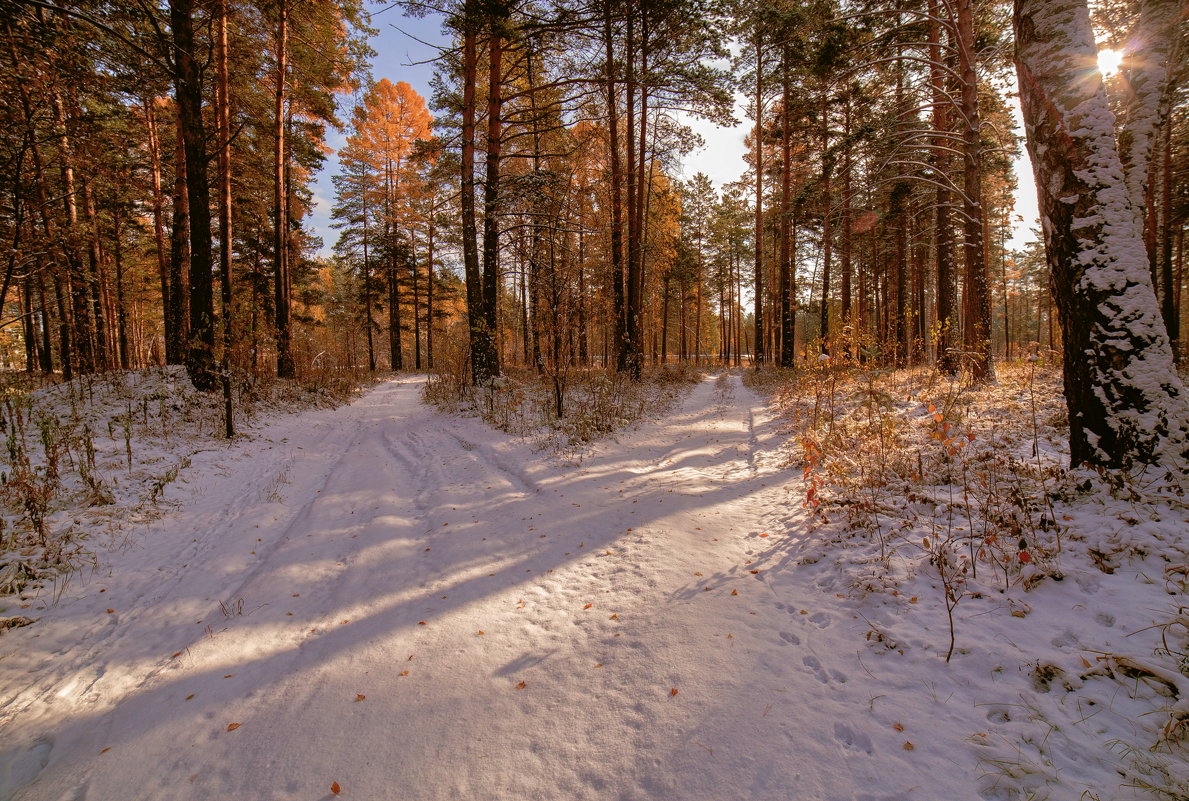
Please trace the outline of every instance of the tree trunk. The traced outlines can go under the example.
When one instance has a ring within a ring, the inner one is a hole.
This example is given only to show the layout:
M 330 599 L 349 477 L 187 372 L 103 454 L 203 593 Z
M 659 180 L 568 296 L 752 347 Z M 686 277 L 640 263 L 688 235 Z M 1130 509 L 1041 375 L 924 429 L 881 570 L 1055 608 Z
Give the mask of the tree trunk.
M 376 361 L 373 331 L 374 327 L 372 293 L 371 288 L 371 271 L 369 250 L 368 221 L 367 205 L 365 200 L 363 209 L 362 238 L 363 273 L 361 284 L 364 302 L 365 321 L 369 371 L 373 373 L 376 371 Z
M 499 27 L 502 22 L 502 15 L 490 19 L 487 127 L 487 148 L 485 170 L 482 256 L 483 264 L 483 294 L 482 298 L 483 324 L 490 343 L 483 355 L 484 364 L 481 372 L 486 378 L 500 375 L 499 353 L 496 338 L 498 329 L 499 235 L 498 205 L 501 161 L 502 129 L 503 41 Z
M 949 98 L 945 90 L 945 72 L 943 68 L 942 41 L 942 29 L 938 19 L 942 12 L 939 0 L 930 0 L 929 11 L 932 18 L 929 28 L 930 77 L 932 91 L 932 116 L 933 138 L 931 159 L 936 175 L 934 203 L 934 232 L 936 271 L 937 368 L 945 375 L 955 375 L 959 368 L 959 359 L 954 347 L 954 333 L 958 324 L 955 312 L 954 261 L 950 204 L 952 195 L 949 185 L 950 149 L 952 145 L 949 135 Z
M 1168 115 L 1170 106 L 1165 100 L 1170 78 L 1169 66 L 1173 61 L 1176 39 L 1175 34 L 1177 23 L 1185 16 L 1184 0 L 1140 0 L 1136 22 L 1126 40 L 1126 54 L 1120 72 L 1126 91 L 1122 112 L 1119 119 L 1117 146 L 1133 214 L 1143 224 L 1145 191 L 1150 179 L 1149 167 L 1161 125 Z
M 628 94 L 628 115 L 629 163 L 632 159 L 632 121 L 635 117 L 631 99 L 634 88 L 639 90 L 639 121 L 635 151 L 636 176 L 635 180 L 634 207 L 629 212 L 633 218 L 629 225 L 627 280 L 627 343 L 629 376 L 636 381 L 641 379 L 643 364 L 643 313 L 644 257 L 646 230 L 646 218 L 645 211 L 651 189 L 647 169 L 648 92 L 646 83 L 648 67 L 648 43 L 647 12 L 641 13 L 640 68 L 636 74 L 633 63 L 635 49 L 632 44 L 632 23 L 629 17 L 627 58 L 629 65 Z M 632 198 L 631 181 L 629 177 L 629 202 Z M 700 286 L 698 299 L 700 304 Z
M 624 176 L 620 157 L 619 132 L 619 112 L 617 82 L 613 45 L 614 41 L 612 19 L 613 0 L 605 0 L 604 34 L 608 125 L 608 152 L 610 165 L 611 247 L 613 324 L 612 331 L 617 371 L 627 370 L 627 333 L 626 324 L 627 308 L 624 282 L 623 245 L 623 200 Z
M 980 384 L 994 381 L 991 345 L 991 311 L 984 242 L 984 216 L 981 201 L 981 127 L 978 104 L 978 83 L 975 60 L 975 49 L 973 0 L 957 0 L 957 17 L 959 68 L 961 79 L 961 119 L 963 123 L 964 227 L 966 321 L 964 345 L 971 360 L 970 369 L 972 379 Z
M 40 365 L 41 371 L 47 375 L 52 374 L 54 369 L 53 362 L 51 311 L 47 296 L 44 278 L 44 269 L 39 257 L 36 262 L 36 283 L 40 313 L 40 330 L 41 342 L 39 350 Z
M 763 280 L 763 138 L 763 70 L 762 37 L 758 22 L 754 36 L 756 77 L 754 98 L 756 122 L 754 130 L 755 166 L 756 177 L 755 184 L 754 261 L 754 364 L 758 368 L 764 361 Z
M 219 213 L 221 314 L 223 330 L 223 358 L 220 372 L 224 404 L 224 433 L 227 438 L 233 437 L 235 432 L 230 372 L 233 340 L 232 313 L 232 277 L 233 257 L 232 212 L 230 93 L 228 41 L 228 0 L 217 0 L 216 7 L 217 28 L 216 57 L 216 117 L 218 133 Z
M 121 369 L 127 370 L 130 366 L 125 290 L 124 289 L 124 271 L 122 245 L 121 219 L 117 214 L 113 226 L 113 254 L 115 271 L 116 293 L 116 303 L 117 345 L 119 364 Z
M 1097 55 L 1088 12 L 1082 0 L 1016 0 L 1014 16 L 1017 70 L 1029 152 L 1033 165 L 1053 291 L 1063 339 L 1065 392 L 1069 415 L 1071 463 L 1117 468 L 1189 458 L 1189 413 L 1185 389 L 1178 377 L 1152 286 L 1138 216 L 1120 185 L 1123 174 L 1103 85 L 1093 70 Z
M 1172 122 L 1167 118 L 1164 122 L 1164 137 L 1161 168 L 1162 174 L 1161 224 L 1162 238 L 1161 250 L 1159 258 L 1159 281 L 1162 315 L 1175 359 L 1179 361 L 1180 321 L 1180 311 L 1176 299 L 1176 288 L 1179 284 L 1174 281 L 1173 256 L 1173 230 L 1172 225 L 1173 205 L 1172 186 L 1173 182 L 1172 161 Z
M 288 0 L 279 0 L 275 45 L 276 51 L 276 65 L 273 130 L 274 136 L 273 168 L 274 234 L 273 239 L 274 255 L 274 293 L 277 358 L 277 376 L 283 378 L 292 378 L 296 372 L 292 352 L 292 327 L 290 311 L 291 281 L 289 261 L 286 171 L 286 97 L 288 45 Z
M 483 309 L 483 279 L 480 270 L 475 209 L 475 166 L 474 161 L 477 61 L 477 32 L 480 3 L 476 0 L 466 0 L 462 19 L 463 57 L 462 64 L 463 96 L 462 100 L 461 185 L 460 197 L 463 256 L 467 306 L 472 381 L 477 384 L 486 383 L 493 377 L 490 368 L 494 341 L 485 324 Z
M 781 67 L 782 83 L 780 241 L 779 267 L 780 315 L 780 366 L 787 368 L 795 365 L 795 282 L 791 244 L 792 235 L 791 228 L 792 205 L 791 196 L 791 155 L 790 106 L 791 102 L 789 48 L 786 44 L 782 54 Z
M 399 272 L 406 252 L 399 241 L 396 229 L 395 210 L 396 175 L 397 171 L 390 159 L 386 158 L 383 169 L 384 180 L 383 235 L 385 260 L 387 264 L 385 272 L 387 293 L 390 369 L 396 371 L 403 369 L 403 349 L 402 336 L 400 278 Z
M 66 121 L 60 98 L 56 94 L 53 99 L 53 111 L 60 152 L 62 177 L 65 190 L 63 200 L 66 216 L 66 237 L 62 247 L 67 267 L 71 307 L 72 339 L 74 363 L 78 371 L 85 374 L 95 370 L 93 343 L 94 328 L 91 324 L 85 273 L 77 248 L 78 231 L 77 188 L 73 164 L 73 153 L 66 131 Z
M 418 262 L 415 241 L 412 237 L 412 230 L 410 230 L 410 238 L 412 242 L 412 247 L 410 255 L 410 275 L 413 295 L 412 302 L 412 316 L 414 340 L 413 344 L 414 368 L 418 372 L 422 370 L 421 326 L 419 310 L 420 306 L 420 288 Z
M 626 276 L 624 318 L 624 336 L 620 343 L 619 370 L 631 373 L 633 369 L 633 344 L 636 322 L 633 318 L 636 258 L 639 246 L 639 235 L 636 210 L 639 203 L 639 187 L 637 183 L 636 120 L 635 34 L 634 27 L 637 8 L 628 5 L 624 54 L 625 70 L 625 117 L 626 189 Z
M 427 269 L 426 304 L 426 363 L 427 369 L 432 370 L 434 366 L 434 339 L 433 335 L 434 321 L 434 270 L 435 248 L 435 224 L 432 216 L 434 212 L 432 205 L 430 211 L 431 217 L 428 223 L 427 238 L 427 256 L 426 261 Z
M 153 228 L 155 242 L 165 330 L 164 335 L 168 355 L 168 344 L 174 335 L 171 329 L 175 322 L 170 313 L 170 292 L 169 265 L 164 234 L 164 197 L 162 189 L 161 166 L 161 149 L 156 117 L 154 98 L 146 96 L 143 103 L 148 141 L 152 187 Z
M 103 256 L 100 240 L 100 234 L 90 182 L 85 179 L 81 181 L 84 212 L 86 216 L 86 226 L 89 240 L 87 270 L 84 277 L 85 288 L 89 303 L 89 313 L 93 326 L 92 330 L 94 362 L 95 369 L 99 371 L 107 370 L 110 364 L 107 320 L 108 316 L 105 311 L 104 296 Z
M 175 114 L 174 183 L 172 193 L 169 278 L 169 296 L 166 314 L 167 323 L 166 360 L 168 364 L 184 364 L 186 359 L 186 350 L 189 333 L 189 289 L 191 265 L 190 220 L 186 170 L 185 149 L 177 103 L 174 104 Z
M 190 326 L 186 364 L 191 381 L 199 391 L 209 391 L 215 388 L 213 297 L 212 286 L 212 240 L 205 132 L 202 114 L 202 86 L 198 63 L 195 59 L 196 45 L 193 28 L 193 0 L 170 0 L 170 13 L 173 32 L 176 70 L 175 86 L 185 158 L 187 195 L 189 208 L 190 258 Z
M 822 252 L 823 270 L 820 315 L 820 327 L 821 353 L 828 355 L 832 349 L 830 338 L 829 300 L 831 288 L 831 260 L 832 256 L 831 239 L 831 176 L 834 158 L 829 153 L 829 98 L 827 90 L 823 87 L 821 100 L 822 148 L 823 159 L 822 180 L 823 207 Z

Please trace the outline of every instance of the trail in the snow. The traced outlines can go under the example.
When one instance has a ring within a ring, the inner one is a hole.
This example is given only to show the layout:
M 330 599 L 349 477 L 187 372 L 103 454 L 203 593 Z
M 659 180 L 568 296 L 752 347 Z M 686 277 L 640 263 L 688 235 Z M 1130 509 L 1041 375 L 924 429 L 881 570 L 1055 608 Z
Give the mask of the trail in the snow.
M 779 465 L 777 423 L 758 398 L 733 377 L 704 379 L 673 414 L 604 446 L 580 468 L 567 468 L 474 421 L 445 417 L 420 405 L 418 380 L 390 381 L 344 409 L 306 413 L 275 424 L 262 439 L 197 459 L 177 512 L 129 536 L 98 574 L 74 582 L 37 625 L 0 639 L 0 799 L 316 799 L 336 781 L 347 797 L 374 799 L 845 799 L 878 781 L 907 787 L 914 772 L 895 754 L 880 762 L 871 736 L 851 720 L 853 707 L 869 699 L 845 686 L 854 670 L 855 621 L 847 614 L 820 608 L 821 590 L 771 578 L 793 562 L 801 537 L 796 476 Z

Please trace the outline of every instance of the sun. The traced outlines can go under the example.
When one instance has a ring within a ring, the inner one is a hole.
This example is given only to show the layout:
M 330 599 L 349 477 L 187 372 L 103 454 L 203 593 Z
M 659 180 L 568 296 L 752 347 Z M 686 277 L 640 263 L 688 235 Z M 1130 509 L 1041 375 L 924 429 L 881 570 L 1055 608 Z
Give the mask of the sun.
M 1111 49 L 1102 49 L 1098 51 L 1097 58 L 1098 69 L 1104 78 L 1108 78 L 1118 72 L 1124 56 L 1122 51 Z

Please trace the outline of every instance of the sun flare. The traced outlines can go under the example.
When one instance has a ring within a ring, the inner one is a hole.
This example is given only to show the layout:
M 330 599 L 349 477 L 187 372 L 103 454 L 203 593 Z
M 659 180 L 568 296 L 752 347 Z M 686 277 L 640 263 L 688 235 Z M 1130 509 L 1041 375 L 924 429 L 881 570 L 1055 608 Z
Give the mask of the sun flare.
M 1097 57 L 1098 69 L 1104 78 L 1108 78 L 1118 72 L 1124 55 L 1122 51 L 1110 49 L 1102 49 L 1098 51 Z

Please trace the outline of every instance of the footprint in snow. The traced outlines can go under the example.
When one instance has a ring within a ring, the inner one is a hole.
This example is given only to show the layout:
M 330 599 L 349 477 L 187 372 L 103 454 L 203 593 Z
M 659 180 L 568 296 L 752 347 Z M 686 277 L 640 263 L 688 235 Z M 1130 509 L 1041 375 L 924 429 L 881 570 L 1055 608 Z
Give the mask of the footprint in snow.
M 803 663 L 814 675 L 822 684 L 830 684 L 830 679 L 818 658 L 811 654 L 803 657 Z
M 801 639 L 792 633 L 782 631 L 778 634 L 785 644 L 797 646 L 801 644 Z
M 986 717 L 989 722 L 1000 724 L 1010 722 L 1011 718 L 1010 710 L 1006 707 L 1002 706 L 994 706 L 987 712 Z
M 835 723 L 835 734 L 836 740 L 848 749 L 863 752 L 869 755 L 873 755 L 874 751 L 870 737 L 862 731 L 856 731 L 843 723 Z
M 16 748 L 0 753 L 0 786 L 18 788 L 30 783 L 42 772 L 47 765 L 54 746 L 54 739 L 48 736 L 39 738 L 28 747 Z
M 829 615 L 823 612 L 817 612 L 809 616 L 808 620 L 824 630 L 826 628 L 832 623 Z

